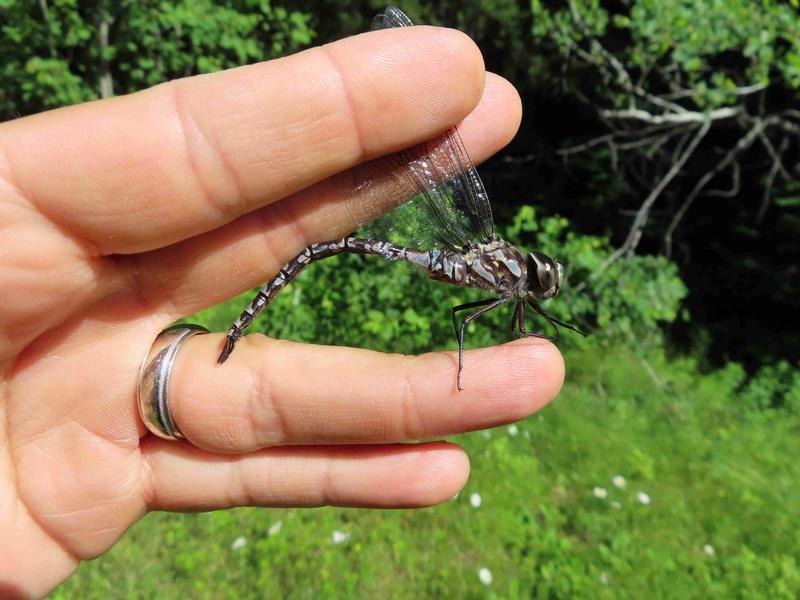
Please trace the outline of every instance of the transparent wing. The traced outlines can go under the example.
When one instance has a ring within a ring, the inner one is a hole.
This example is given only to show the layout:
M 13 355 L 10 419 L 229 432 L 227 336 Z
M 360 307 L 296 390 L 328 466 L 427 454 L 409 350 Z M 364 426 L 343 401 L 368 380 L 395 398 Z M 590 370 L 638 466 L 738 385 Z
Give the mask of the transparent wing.
M 409 17 L 398 8 L 390 6 L 386 8 L 384 12 L 377 15 L 373 18 L 371 29 L 373 30 L 396 27 L 412 26 L 413 24 Z
M 392 178 L 403 203 L 386 215 L 380 217 L 363 230 L 363 234 L 420 247 L 442 245 L 458 250 L 476 243 L 493 239 L 494 231 L 491 207 L 483 184 L 456 129 L 452 129 L 430 141 L 419 144 L 409 149 L 373 161 L 368 168 L 367 176 L 384 182 Z M 390 7 L 373 19 L 372 29 L 412 26 L 411 20 L 398 8 Z

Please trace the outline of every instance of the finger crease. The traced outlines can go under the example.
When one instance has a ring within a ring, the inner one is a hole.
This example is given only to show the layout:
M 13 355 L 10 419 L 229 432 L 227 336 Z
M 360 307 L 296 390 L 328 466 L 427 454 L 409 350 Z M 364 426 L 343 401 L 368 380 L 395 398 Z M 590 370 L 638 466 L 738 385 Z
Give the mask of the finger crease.
M 402 394 L 400 399 L 403 416 L 403 435 L 408 439 L 412 440 L 421 439 L 424 433 L 424 429 L 419 410 L 418 399 L 412 383 L 413 378 L 408 368 L 403 370 L 401 378 Z
M 153 466 L 151 462 L 152 454 L 142 451 L 141 454 L 142 458 L 140 470 L 140 492 L 143 500 L 148 510 L 154 510 L 161 507 L 161 500 L 158 493 L 159 488 L 156 474 Z M 143 443 L 140 439 L 140 450 Z
M 335 484 L 334 469 L 335 459 L 329 457 L 324 460 L 322 471 L 322 480 L 319 489 L 320 491 L 318 501 L 319 506 L 328 506 L 334 504 L 337 495 L 334 491 Z
M 42 205 L 31 190 L 26 190 L 21 184 L 21 179 L 17 176 L 9 150 L 0 142 L 0 165 L 4 163 L 7 176 L 3 176 L 3 180 L 7 182 L 18 195 L 22 199 L 36 212 L 55 228 L 59 234 L 76 244 L 84 254 L 84 260 L 88 262 L 94 259 L 106 256 L 109 252 L 103 252 L 99 245 L 93 240 L 75 234 L 45 210 Z
M 207 133 L 195 117 L 193 113 L 186 105 L 181 84 L 176 84 L 169 87 L 175 113 L 180 127 L 186 153 L 186 157 L 190 170 L 208 205 L 212 207 L 226 222 L 246 212 L 245 207 L 249 205 L 245 188 L 236 170 L 227 158 L 216 137 Z M 211 188 L 203 171 L 198 165 L 193 148 L 197 138 L 209 149 L 233 188 L 236 201 L 230 202 L 218 197 Z
M 366 149 L 365 138 L 359 118 L 355 103 L 351 94 L 349 88 L 345 82 L 344 71 L 339 65 L 337 60 L 327 46 L 320 47 L 322 55 L 326 58 L 333 68 L 340 83 L 342 98 L 349 114 L 355 136 L 357 147 L 357 154 L 355 162 L 359 163 L 365 159 L 366 155 Z
M 271 446 L 284 444 L 290 438 L 286 416 L 275 395 L 272 380 L 268 373 L 267 353 L 257 353 L 259 358 L 256 372 L 251 376 L 250 387 L 250 397 L 248 402 L 252 432 L 256 440 Z M 264 423 L 269 423 L 265 428 Z

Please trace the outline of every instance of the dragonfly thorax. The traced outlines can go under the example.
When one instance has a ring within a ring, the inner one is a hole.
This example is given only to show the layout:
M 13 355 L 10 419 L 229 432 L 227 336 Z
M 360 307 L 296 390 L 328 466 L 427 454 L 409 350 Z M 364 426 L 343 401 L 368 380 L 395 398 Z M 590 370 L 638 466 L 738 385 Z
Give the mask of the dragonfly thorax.
M 554 297 L 558 292 L 564 276 L 564 268 L 562 264 L 539 252 L 530 252 L 527 257 L 527 286 L 529 294 L 536 300 L 545 300 Z

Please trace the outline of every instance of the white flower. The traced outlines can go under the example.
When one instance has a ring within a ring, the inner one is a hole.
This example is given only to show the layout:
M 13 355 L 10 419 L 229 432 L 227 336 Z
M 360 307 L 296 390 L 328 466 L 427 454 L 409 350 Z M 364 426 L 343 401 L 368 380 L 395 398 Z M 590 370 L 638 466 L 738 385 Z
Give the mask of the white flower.
M 609 574 L 605 572 L 601 572 L 599 575 L 599 579 L 601 584 L 604 585 L 608 585 L 610 580 Z
M 596 485 L 593 489 L 593 494 L 596 498 L 600 499 L 604 499 L 607 498 L 608 493 L 606 489 L 602 487 Z
M 527 429 L 523 431 L 523 437 L 526 439 L 530 439 L 530 433 Z
M 332 539 L 334 544 L 340 544 L 348 540 L 351 534 L 342 531 L 334 530 L 332 534 Z
M 491 571 L 485 567 L 481 567 L 478 572 L 478 576 L 480 581 L 483 585 L 487 586 L 491 585 L 493 581 L 493 577 Z
M 476 508 L 480 507 L 482 503 L 482 499 L 479 493 L 475 492 L 474 491 L 471 495 L 470 493 L 469 501 L 472 507 Z
M 482 430 L 481 433 L 483 437 L 487 439 L 491 438 L 491 431 L 487 430 Z
M 231 545 L 231 549 L 235 551 L 239 550 L 247 545 L 247 539 L 243 536 L 239 536 L 233 541 Z
M 637 494 L 637 498 L 640 503 L 644 505 L 650 505 L 651 501 L 651 500 L 650 496 L 646 493 L 640 490 Z
M 612 482 L 614 486 L 621 489 L 625 487 L 626 483 L 626 481 L 624 477 L 620 475 L 617 475 L 612 478 Z
M 518 428 L 516 424 L 512 424 L 507 427 L 507 431 L 509 436 L 513 437 L 517 436 L 518 432 Z
M 282 527 L 282 521 L 278 520 L 280 521 L 277 521 L 269 527 L 268 531 L 268 535 L 271 536 L 278 534 L 281 531 Z
M 611 508 L 616 509 L 614 510 L 619 510 L 621 509 L 621 505 L 620 502 L 616 501 L 611 501 L 610 504 Z
M 704 544 L 703 546 L 703 550 L 706 555 L 711 556 L 715 556 L 716 552 L 714 548 L 714 547 L 709 544 Z

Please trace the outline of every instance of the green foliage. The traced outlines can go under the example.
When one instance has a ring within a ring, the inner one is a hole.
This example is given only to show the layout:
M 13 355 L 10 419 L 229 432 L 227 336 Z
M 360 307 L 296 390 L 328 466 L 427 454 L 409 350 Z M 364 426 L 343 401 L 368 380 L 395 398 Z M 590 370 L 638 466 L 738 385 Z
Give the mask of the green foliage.
M 48 2 L 32 2 L 24 0 L 3 0 L 0 6 L 0 119 L 99 98 L 103 77 L 108 77 L 116 94 L 128 93 L 179 77 L 216 71 L 283 55 L 309 45 L 316 35 L 310 26 L 311 13 L 274 6 L 270 0 L 198 0 L 123 2 L 103 1 L 82 4 L 74 0 L 52 0 Z M 109 32 L 106 40 L 100 33 L 105 26 Z
M 800 517 L 800 463 L 790 459 L 800 453 L 799 416 L 785 407 L 763 410 L 739 400 L 745 373 L 737 364 L 702 376 L 690 360 L 668 361 L 655 352 L 647 355 L 611 347 L 602 353 L 590 348 L 567 353 L 568 377 L 564 393 L 552 406 L 515 426 L 457 437 L 471 456 L 472 474 L 464 492 L 447 504 L 428 510 L 371 511 L 331 508 L 311 510 L 244 509 L 195 515 L 150 514 L 106 556 L 85 565 L 52 598 L 161 597 L 226 598 L 482 597 L 517 598 L 794 598 L 800 586 L 800 544 L 795 525 Z M 494 581 L 488 588 L 479 582 L 478 569 L 490 568 Z M 470 495 L 481 496 L 481 506 L 473 508 Z M 335 544 L 334 530 L 350 537 Z M 617 474 L 626 479 L 622 488 L 612 482 Z M 643 504 L 639 492 L 647 493 L 651 504 Z M 796 378 L 791 393 L 800 392 Z
M 594 333 L 607 341 L 619 339 L 637 345 L 661 343 L 660 325 L 677 319 L 680 303 L 687 291 L 680 278 L 675 264 L 663 257 L 651 256 L 635 256 L 605 265 L 613 250 L 608 238 L 577 234 L 566 219 L 558 217 L 538 218 L 532 206 L 522 206 L 506 233 L 508 239 L 526 241 L 533 235 L 536 247 L 566 262 L 568 284 L 560 297 L 551 302 L 550 307 L 556 315 L 566 319 L 572 318 L 592 328 Z M 578 286 L 579 293 L 570 292 Z
M 548 190 L 542 208 L 567 212 L 575 230 L 611 232 L 613 242 L 640 253 L 663 252 L 677 260 L 689 291 L 686 304 L 697 324 L 709 330 L 708 360 L 719 366 L 732 356 L 754 367 L 786 358 L 798 360 L 797 331 L 783 325 L 795 315 L 798 291 L 793 270 L 797 260 L 797 160 L 800 140 L 796 108 L 800 99 L 800 13 L 797 0 L 631 0 L 532 0 L 531 30 L 543 67 L 534 79 L 539 88 L 551 90 L 568 107 L 552 119 L 559 125 L 549 130 L 549 140 L 563 159 L 552 179 L 564 187 Z M 670 277 L 659 264 L 640 264 L 652 273 Z M 568 208 L 562 208 L 562 198 L 569 198 Z M 606 276 L 615 279 L 613 266 Z
M 742 394 L 743 400 L 750 406 L 757 409 L 778 408 L 783 408 L 795 414 L 800 414 L 800 369 L 795 365 L 791 365 L 788 361 L 782 360 L 775 364 L 762 367 L 753 378 L 749 380 Z
M 533 21 L 532 30 L 535 40 L 545 44 L 552 43 L 560 55 L 560 61 L 569 60 L 577 45 L 589 36 L 616 41 L 613 46 L 616 58 L 645 81 L 657 66 L 680 70 L 683 90 L 672 90 L 702 109 L 710 109 L 736 102 L 736 88 L 760 84 L 766 86 L 778 75 L 786 87 L 800 90 L 800 20 L 797 2 L 734 0 L 695 1 L 679 0 L 640 0 L 626 4 L 628 11 L 616 5 L 614 12 L 598 0 L 572 0 L 573 11 L 566 7 L 566 2 L 552 4 L 541 0 L 532 0 Z M 625 105 L 628 93 L 619 93 L 621 81 L 615 80 L 607 91 L 618 106 Z M 608 59 L 602 48 L 593 45 L 586 51 L 596 64 L 606 63 Z M 739 67 L 731 56 L 740 57 Z M 655 78 L 653 85 L 665 84 Z M 724 66 L 718 61 L 727 56 Z M 631 40 L 623 45 L 619 41 Z

